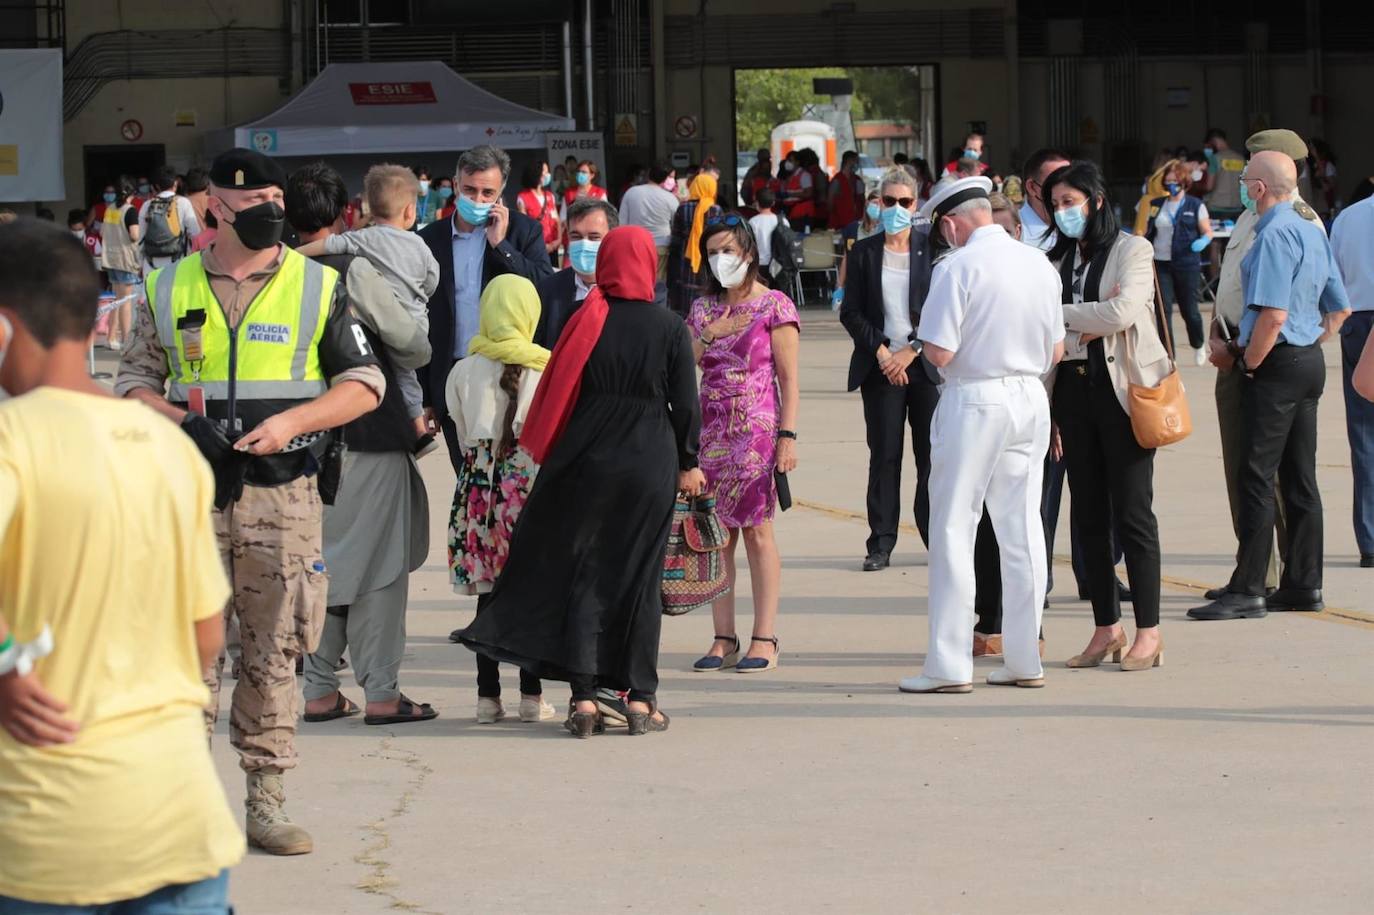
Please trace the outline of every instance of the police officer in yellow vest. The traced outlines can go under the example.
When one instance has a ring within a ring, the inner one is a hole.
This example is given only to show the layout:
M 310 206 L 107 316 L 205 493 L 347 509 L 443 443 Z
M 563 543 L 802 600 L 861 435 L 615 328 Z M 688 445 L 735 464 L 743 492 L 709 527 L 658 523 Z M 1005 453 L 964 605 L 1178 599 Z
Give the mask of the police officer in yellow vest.
M 315 649 L 323 625 L 327 588 L 322 552 L 321 468 L 329 466 L 330 437 L 326 433 L 377 407 L 386 383 L 363 333 L 347 312 L 342 284 L 336 271 L 310 261 L 281 244 L 285 173 L 276 161 L 251 150 L 234 149 L 218 157 L 211 167 L 208 205 L 220 227 L 209 249 L 149 275 L 146 301 L 139 306 L 133 343 L 125 349 L 116 382 L 116 393 L 144 401 L 180 424 L 200 448 L 217 477 L 214 528 L 235 591 L 225 614 L 237 616 L 242 642 L 242 669 L 231 703 L 230 734 L 248 781 L 246 828 L 249 843 L 275 855 L 311 852 L 311 836 L 285 816 L 282 774 L 297 764 L 294 741 L 297 716 L 295 658 Z M 220 669 L 209 673 L 211 724 L 217 712 Z

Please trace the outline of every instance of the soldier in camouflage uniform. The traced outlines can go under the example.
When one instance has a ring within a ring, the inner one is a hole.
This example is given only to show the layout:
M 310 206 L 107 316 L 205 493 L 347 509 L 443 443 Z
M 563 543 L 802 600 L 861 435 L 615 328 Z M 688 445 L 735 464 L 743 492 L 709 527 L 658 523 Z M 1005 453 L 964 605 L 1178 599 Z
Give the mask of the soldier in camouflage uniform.
M 343 425 L 378 406 L 386 383 L 363 333 L 349 314 L 337 272 L 309 261 L 282 245 L 284 172 L 273 159 L 239 148 L 218 157 L 212 167 L 209 206 L 221 226 L 212 246 L 148 277 L 147 300 L 139 305 L 134 339 L 123 353 L 115 392 L 142 400 L 180 424 L 208 460 L 216 476 L 215 529 L 234 592 L 225 614 L 238 620 L 242 647 L 241 676 L 233 692 L 229 725 L 248 783 L 246 830 L 249 844 L 274 854 L 303 854 L 314 848 L 310 834 L 285 816 L 282 774 L 298 763 L 293 741 L 298 717 L 295 658 L 315 649 L 323 625 L 328 584 L 322 549 L 322 504 L 316 478 L 329 443 L 317 433 Z M 206 676 L 213 695 L 207 717 L 213 729 L 223 660 Z

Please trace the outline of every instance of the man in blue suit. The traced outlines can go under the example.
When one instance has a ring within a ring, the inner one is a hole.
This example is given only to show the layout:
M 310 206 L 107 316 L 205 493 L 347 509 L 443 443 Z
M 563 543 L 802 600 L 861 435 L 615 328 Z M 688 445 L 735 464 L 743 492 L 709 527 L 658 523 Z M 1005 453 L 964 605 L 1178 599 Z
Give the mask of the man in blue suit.
M 452 366 L 467 355 L 469 342 L 478 331 L 481 292 L 493 277 L 508 273 L 524 277 L 536 284 L 553 273 L 539 223 L 506 207 L 501 197 L 510 173 L 510 159 L 506 152 L 494 146 L 479 146 L 465 152 L 458 161 L 456 180 L 457 205 L 452 219 L 431 223 L 419 232 L 440 265 L 440 284 L 428 304 L 430 340 L 433 354 L 430 364 L 418 371 L 428 418 L 442 430 L 456 472 L 461 453 L 454 425 L 447 412 L 445 385 Z

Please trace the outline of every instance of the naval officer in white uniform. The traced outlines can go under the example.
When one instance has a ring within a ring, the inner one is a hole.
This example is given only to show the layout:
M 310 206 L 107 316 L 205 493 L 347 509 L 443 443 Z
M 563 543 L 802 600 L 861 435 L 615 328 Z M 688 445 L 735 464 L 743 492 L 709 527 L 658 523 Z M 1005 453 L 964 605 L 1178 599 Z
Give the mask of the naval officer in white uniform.
M 970 692 L 974 665 L 969 649 L 974 623 L 974 542 L 984 503 L 991 516 L 1000 550 L 1004 611 L 1004 667 L 989 674 L 989 684 L 1037 687 L 1044 684 L 1038 646 L 1042 602 L 1046 593 L 1047 562 L 1040 508 L 1043 463 L 1050 437 L 1049 403 L 1043 380 L 1063 355 L 1064 326 L 1060 277 L 1040 251 L 1016 241 L 992 221 L 989 179 L 974 177 L 941 183 L 921 210 L 954 251 L 936 265 L 916 335 L 929 361 L 939 369 L 945 382 L 931 426 L 929 648 L 922 676 L 901 680 L 904 692 Z

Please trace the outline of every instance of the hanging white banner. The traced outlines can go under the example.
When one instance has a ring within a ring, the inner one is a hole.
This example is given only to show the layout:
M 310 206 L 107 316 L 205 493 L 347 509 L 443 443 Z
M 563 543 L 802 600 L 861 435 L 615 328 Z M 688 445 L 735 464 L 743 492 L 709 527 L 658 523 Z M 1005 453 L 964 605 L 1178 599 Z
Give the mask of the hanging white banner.
M 0 50 L 0 202 L 60 201 L 66 198 L 63 172 L 62 53 L 57 49 Z

